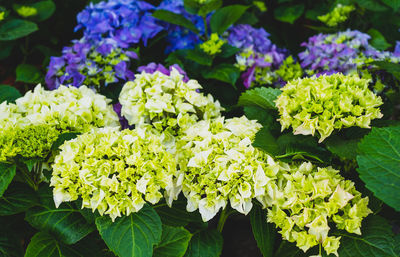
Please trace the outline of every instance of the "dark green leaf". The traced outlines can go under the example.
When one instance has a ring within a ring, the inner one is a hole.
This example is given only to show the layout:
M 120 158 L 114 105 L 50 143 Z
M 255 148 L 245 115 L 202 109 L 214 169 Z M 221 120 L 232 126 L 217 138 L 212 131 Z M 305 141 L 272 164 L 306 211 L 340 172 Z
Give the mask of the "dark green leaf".
M 357 155 L 357 145 L 360 141 L 361 140 L 357 138 L 351 139 L 345 139 L 341 137 L 337 136 L 330 136 L 325 142 L 326 145 L 328 150 L 339 157 L 342 158 L 349 160 L 355 160 Z
M 392 8 L 394 12 L 397 12 L 400 7 L 400 0 L 381 0 L 383 3 Z
M 215 79 L 224 82 L 228 83 L 234 86 L 236 82 L 240 75 L 240 70 L 232 64 L 227 64 L 223 63 L 213 67 L 211 68 L 213 69 L 206 70 L 202 73 L 203 77 L 207 79 Z
M 395 249 L 394 249 L 396 254 L 399 256 L 400 256 L 400 233 L 396 235 L 394 239 L 395 239 L 394 246 L 395 244 Z
M 70 132 L 68 133 L 64 133 L 59 135 L 57 139 L 53 144 L 51 148 L 53 150 L 58 150 L 61 145 L 65 143 L 64 142 L 75 138 L 79 135 L 81 134 L 77 132 Z
M 160 217 L 163 224 L 171 226 L 186 226 L 188 223 L 193 222 L 197 223 L 198 222 L 202 222 L 201 216 L 200 216 L 199 212 L 188 212 L 186 209 L 186 200 L 180 198 L 175 201 L 174 200 L 171 208 L 165 203 L 158 204 L 154 206 L 155 211 L 157 212 Z
M 16 173 L 16 165 L 14 164 L 10 164 L 0 163 L 0 197 L 1 197 L 13 179 Z
M 31 5 L 32 7 L 36 8 L 37 12 L 37 14 L 33 17 L 35 21 L 43 21 L 51 17 L 54 13 L 56 9 L 56 6 L 53 1 L 49 0 L 44 0 L 46 1 L 40 1 L 35 3 Z
M 212 64 L 213 58 L 201 50 L 197 48 L 189 50 L 187 52 L 186 58 L 195 62 L 199 64 L 207 66 L 211 66 Z
M 392 126 L 394 127 L 380 128 L 373 128 L 371 132 L 361 140 L 358 146 L 359 155 L 357 156 L 357 160 L 359 167 L 357 170 L 361 178 L 365 183 L 367 188 L 372 191 L 375 195 L 377 197 L 396 210 L 400 212 L 400 194 L 398 193 L 400 190 L 400 126 Z
M 274 229 L 272 224 L 267 223 L 267 211 L 262 209 L 259 205 L 254 205 L 250 213 L 250 220 L 253 233 L 254 237 L 256 240 L 258 246 L 264 257 L 269 257 L 273 255 L 275 236 L 276 233 Z
M 192 14 L 196 15 L 198 12 L 201 6 L 201 5 L 198 1 L 194 0 L 184 0 L 184 6 L 185 10 L 191 14 Z
M 37 204 L 38 200 L 35 193 L 31 188 L 24 184 L 20 183 L 14 183 L 8 187 L 8 188 L 0 199 L 0 216 L 13 215 L 25 211 L 36 204 Z
M 249 7 L 242 5 L 230 5 L 217 10 L 212 16 L 210 20 L 210 26 L 213 33 L 216 33 L 220 35 L 240 18 L 247 9 Z
M 155 211 L 150 206 L 146 205 L 138 212 L 118 218 L 113 222 L 108 216 L 96 218 L 96 224 L 101 236 L 107 245 L 114 253 L 120 257 L 151 257 L 153 253 L 153 246 L 158 244 L 161 240 L 162 230 L 161 220 Z
M 392 45 L 388 43 L 382 33 L 375 29 L 370 29 L 369 31 L 368 29 L 368 33 L 371 37 L 370 44 L 375 48 L 382 51 L 385 50 L 391 46 Z
M 184 256 L 187 257 L 219 257 L 222 251 L 223 241 L 222 235 L 218 231 L 214 230 L 204 230 L 193 235 L 192 239 L 191 239 L 187 250 Z
M 23 250 L 20 243 L 17 238 L 15 238 L 13 231 L 5 231 L 3 227 L 1 228 L 0 239 L 0 256 L 3 257 L 19 257 L 23 256 Z
M 174 227 L 163 225 L 162 228 L 162 233 L 161 242 L 155 247 L 153 257 L 180 257 L 184 256 L 188 246 L 191 236 L 190 232 L 182 227 Z
M 44 232 L 37 232 L 32 238 L 28 246 L 24 257 L 85 257 L 76 250 L 69 246 L 63 244 L 54 239 L 52 236 Z
M 375 61 L 371 63 L 371 64 L 375 65 L 388 72 L 392 74 L 399 79 L 400 77 L 400 64 L 396 63 L 393 63 L 385 61 Z
M 390 226 L 387 221 L 383 218 L 379 216 L 369 216 L 363 223 L 362 227 L 361 236 L 353 234 L 345 233 L 334 233 L 337 235 L 342 237 L 340 246 L 338 253 L 340 257 L 355 257 L 353 256 L 362 257 L 398 257 L 394 250 L 394 236 Z
M 75 243 L 93 231 L 94 227 L 86 221 L 79 211 L 70 203 L 63 203 L 57 209 L 54 204 L 52 190 L 46 185 L 39 189 L 38 194 L 40 202 L 39 206 L 29 209 L 26 213 L 25 220 L 29 222 L 34 227 L 39 230 L 47 232 L 54 236 L 59 240 L 67 244 L 73 244 Z
M 0 41 L 14 40 L 28 35 L 38 30 L 38 28 L 36 24 L 32 22 L 24 20 L 18 19 L 11 19 L 0 25 Z
M 219 9 L 222 5 L 223 0 L 212 0 L 202 5 L 201 6 L 198 12 L 198 16 L 199 15 L 203 17 L 204 17 L 208 14 L 215 10 Z
M 0 85 L 0 103 L 6 101 L 9 103 L 14 103 L 17 98 L 21 97 L 21 95 L 19 91 L 15 88 L 11 86 L 7 85 Z
M 286 5 L 277 7 L 274 11 L 274 17 L 278 20 L 284 22 L 286 22 L 292 24 L 303 14 L 305 8 L 304 4 L 295 4 L 297 5 L 292 5 L 288 6 Z
M 279 152 L 279 147 L 276 140 L 271 133 L 268 128 L 263 128 L 258 131 L 254 140 L 253 145 L 255 147 L 257 147 L 263 150 L 273 156 L 277 155 Z
M 224 44 L 221 48 L 221 53 L 217 54 L 220 56 L 224 58 L 226 58 L 230 57 L 234 55 L 238 52 L 240 51 L 240 49 L 235 47 L 228 44 Z
M 17 81 L 34 84 L 41 82 L 42 76 L 41 71 L 40 73 L 39 69 L 32 65 L 28 64 L 21 64 L 17 66 L 16 73 L 16 81 Z
M 265 109 L 276 109 L 275 103 L 274 102 L 277 97 L 281 94 L 281 90 L 277 89 L 264 87 L 260 87 L 245 91 L 239 98 L 238 105 L 241 106 L 257 106 L 261 107 Z
M 385 6 L 379 3 L 378 1 L 374 0 L 356 0 L 356 3 L 362 7 L 368 10 L 370 10 L 376 12 L 385 11 L 389 9 Z
M 13 49 L 15 42 L 16 41 L 0 41 L 0 60 L 7 59 L 5 58 L 9 57 Z
M 192 31 L 198 35 L 199 31 L 194 24 L 183 16 L 170 11 L 164 10 L 156 10 L 153 14 L 154 17 L 161 20 L 177 25 L 184 27 Z
M 278 249 L 274 255 L 272 256 L 277 257 L 309 257 L 311 254 L 304 253 L 301 249 L 297 247 L 295 243 L 291 243 L 287 241 L 283 240 L 280 245 Z
M 253 26 L 259 22 L 259 20 L 256 15 L 252 12 L 246 11 L 236 23 L 239 24 L 248 24 Z

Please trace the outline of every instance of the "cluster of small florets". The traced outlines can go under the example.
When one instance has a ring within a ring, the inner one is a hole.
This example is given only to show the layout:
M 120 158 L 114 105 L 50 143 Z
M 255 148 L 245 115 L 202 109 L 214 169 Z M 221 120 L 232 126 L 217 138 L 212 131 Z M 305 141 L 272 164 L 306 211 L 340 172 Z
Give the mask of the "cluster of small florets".
M 206 96 L 198 92 L 201 87 L 199 83 L 195 80 L 183 81 L 183 75 L 173 67 L 169 76 L 157 71 L 152 74 L 144 72 L 136 75 L 136 79 L 125 84 L 120 94 L 119 100 L 122 105 L 122 115 L 128 120 L 129 124 L 139 127 L 150 125 L 159 131 L 176 137 L 178 128 L 184 128 L 202 119 L 206 120 L 220 116 L 221 108 L 219 102 L 214 100 L 211 95 Z
M 298 166 L 289 166 L 286 172 L 278 173 L 278 178 L 273 188 L 270 188 L 265 195 L 265 201 L 260 201 L 269 209 L 268 216 L 268 221 L 276 224 L 281 230 L 282 237 L 291 242 L 296 242 L 297 246 L 304 251 L 318 244 L 322 246 L 328 254 L 334 253 L 338 257 L 337 251 L 340 243 L 340 237 L 330 236 L 328 235 L 330 228 L 329 223 L 335 224 L 338 229 L 345 230 L 350 233 L 361 234 L 360 228 L 362 220 L 371 212 L 368 207 L 368 197 L 362 198 L 361 193 L 356 190 L 353 182 L 346 180 L 339 175 L 339 171 L 330 167 L 324 168 L 316 168 L 310 163 L 304 163 Z
M 217 33 L 212 33 L 209 40 L 201 44 L 200 47 L 203 51 L 209 55 L 214 55 L 221 52 L 221 47 L 225 44 L 225 40 L 221 39 L 220 38 Z
M 61 151 L 55 159 L 53 166 L 53 172 L 50 184 L 53 188 L 54 200 L 57 207 L 63 202 L 67 202 L 82 199 L 82 208 L 90 208 L 94 211 L 98 210 L 101 215 L 108 214 L 113 220 L 117 217 L 139 211 L 147 201 L 153 204 L 157 203 L 163 196 L 163 193 L 173 189 L 173 177 L 177 171 L 174 157 L 164 149 L 159 137 L 146 131 L 132 130 L 125 130 L 121 131 L 117 128 L 103 128 L 93 130 L 65 143 L 60 147 Z
M 283 62 L 280 66 L 278 70 L 276 70 L 276 73 L 280 80 L 284 83 L 288 82 L 288 81 L 300 78 L 303 76 L 303 71 L 299 63 L 295 61 L 293 57 L 292 56 L 288 56 Z
M 355 10 L 355 7 L 352 5 L 347 5 L 337 4 L 334 9 L 330 12 L 324 15 L 320 16 L 318 16 L 318 19 L 327 25 L 327 26 L 334 27 L 341 23 L 342 23 L 347 20 L 351 12 Z
M 242 50 L 236 55 L 237 67 L 243 72 L 242 77 L 245 87 L 248 88 L 255 85 L 264 85 L 273 83 L 277 78 L 274 72 L 280 65 L 283 61 L 285 57 L 282 50 L 278 49 L 269 39 L 269 35 L 263 28 L 257 29 L 249 25 L 241 24 L 231 28 L 228 32 L 229 34 L 227 39 L 229 44 Z
M 129 70 L 130 64 L 132 59 L 139 58 L 135 52 L 123 49 L 118 47 L 118 43 L 112 39 L 103 40 L 96 43 L 92 43 L 84 39 L 73 41 L 73 46 L 64 48 L 62 57 L 51 57 L 45 80 L 49 89 L 53 89 L 57 88 L 61 85 L 71 85 L 75 87 L 79 87 L 83 85 L 91 85 L 97 89 L 119 81 L 125 81 L 134 79 L 134 73 Z
M 314 135 L 317 130 L 320 136 L 320 143 L 335 130 L 347 127 L 358 126 L 362 128 L 369 128 L 371 120 L 382 117 L 379 107 L 383 102 L 381 98 L 375 95 L 372 91 L 368 89 L 368 80 L 359 78 L 357 75 L 345 75 L 337 73 L 332 75 L 322 75 L 318 77 L 304 78 L 291 81 L 282 88 L 282 94 L 276 99 L 276 106 L 278 107 L 280 116 L 279 120 L 283 130 L 289 127 L 293 128 L 294 134 Z

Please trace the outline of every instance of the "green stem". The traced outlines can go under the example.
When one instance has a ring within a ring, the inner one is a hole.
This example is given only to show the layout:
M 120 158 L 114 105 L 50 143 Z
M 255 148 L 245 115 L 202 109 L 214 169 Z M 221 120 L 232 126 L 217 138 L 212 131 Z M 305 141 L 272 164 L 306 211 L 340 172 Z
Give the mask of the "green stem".
M 321 246 L 321 242 L 319 245 L 319 256 L 322 256 Z
M 208 28 L 206 16 L 201 17 L 203 18 L 204 25 L 205 31 L 205 35 L 204 35 L 206 40 L 208 40 Z
M 233 213 L 234 213 L 234 210 L 228 210 L 228 207 L 224 208 L 226 209 L 223 209 L 220 215 L 217 227 L 217 231 L 220 232 L 222 232 L 224 225 L 228 217 Z

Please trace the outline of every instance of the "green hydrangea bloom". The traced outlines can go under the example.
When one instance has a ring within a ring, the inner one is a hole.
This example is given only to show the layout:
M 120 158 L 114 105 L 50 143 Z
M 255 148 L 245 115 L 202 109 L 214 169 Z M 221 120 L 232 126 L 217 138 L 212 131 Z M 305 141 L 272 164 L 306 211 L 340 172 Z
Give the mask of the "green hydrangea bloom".
M 182 190 L 187 200 L 187 209 L 190 213 L 198 208 L 204 221 L 208 221 L 216 215 L 221 208 L 225 208 L 229 201 L 232 208 L 241 213 L 247 214 L 252 209 L 252 199 L 265 194 L 266 186 L 271 183 L 279 170 L 279 166 L 270 156 L 255 148 L 251 145 L 256 133 L 262 126 L 255 121 L 251 121 L 244 117 L 225 120 L 221 117 L 213 120 L 206 120 L 200 121 L 185 130 L 183 135 L 178 142 L 177 153 L 178 164 L 181 174 L 177 184 L 182 186 Z
M 225 40 L 219 38 L 218 34 L 216 33 L 212 33 L 210 39 L 201 44 L 200 43 L 200 48 L 206 53 L 209 55 L 214 55 L 221 52 L 222 51 L 221 48 L 226 42 Z
M 334 253 L 336 256 L 340 238 L 341 237 L 329 236 L 329 232 L 331 228 L 329 224 L 334 223 L 338 229 L 343 229 L 350 233 L 361 234 L 360 228 L 362 220 L 371 212 L 368 208 L 368 197 L 362 198 L 361 193 L 356 190 L 353 182 L 346 180 L 339 175 L 339 171 L 330 167 L 324 168 L 316 168 L 310 163 L 303 163 L 300 165 L 293 165 L 284 172 L 278 173 L 278 178 L 273 188 L 269 188 L 264 196 L 259 197 L 258 200 L 269 209 L 268 216 L 268 221 L 276 224 L 280 229 L 283 238 L 291 242 L 296 242 L 297 246 L 304 251 L 320 243 L 328 254 Z
M 303 71 L 299 63 L 295 62 L 292 56 L 288 56 L 283 62 L 279 68 L 276 72 L 277 75 L 284 81 L 289 81 L 295 79 L 301 78 L 303 75 Z
M 16 11 L 19 15 L 26 18 L 27 17 L 33 16 L 37 14 L 37 9 L 33 7 L 29 6 L 21 6 L 17 8 Z
M 289 127 L 293 128 L 294 134 L 315 135 L 315 131 L 319 132 L 321 142 L 330 135 L 335 129 L 339 130 L 344 127 L 358 126 L 362 128 L 369 128 L 371 120 L 382 117 L 379 107 L 383 103 L 381 98 L 368 89 L 368 80 L 360 78 L 356 75 L 332 74 L 334 75 L 324 75 L 317 77 L 299 79 L 288 82 L 282 89 L 282 94 L 277 98 L 276 103 L 280 116 L 279 120 L 283 130 Z
M 1 12 L 0 13 L 0 21 L 4 20 L 5 16 L 5 12 L 3 11 Z
M 183 81 L 183 77 L 174 67 L 169 76 L 158 72 L 152 74 L 143 72 L 137 75 L 134 81 L 127 82 L 120 93 L 119 100 L 122 106 L 121 113 L 128 121 L 130 125 L 134 125 L 137 127 L 148 127 L 153 128 L 163 134 L 164 140 L 174 141 L 174 137 L 177 136 L 180 128 L 186 128 L 198 120 L 218 117 L 223 109 L 217 100 L 216 102 L 210 94 L 206 96 L 196 91 L 202 88 L 196 80 Z
M 334 27 L 348 19 L 350 13 L 356 9 L 353 5 L 346 5 L 338 4 L 332 11 L 324 15 L 316 17 L 325 24 L 330 27 Z
M 60 154 L 55 158 L 50 186 L 54 187 L 53 192 L 55 203 L 57 207 L 63 202 L 73 201 L 82 198 L 82 207 L 98 210 L 101 215 L 105 214 L 110 216 L 113 220 L 117 217 L 139 211 L 147 201 L 153 204 L 157 203 L 163 196 L 163 191 L 174 191 L 173 177 L 176 173 L 176 163 L 174 158 L 170 153 L 166 152 L 160 141 L 160 137 L 141 129 L 119 131 L 119 128 L 108 128 L 94 129 L 90 132 L 83 134 L 72 140 L 66 142 L 62 145 Z
M 9 127 L 5 129 L 0 129 L 0 162 L 9 162 L 18 155 L 24 158 L 45 158 L 49 154 L 52 144 L 57 140 L 59 133 L 55 128 L 47 125 L 32 125 L 21 128 L 22 127 Z

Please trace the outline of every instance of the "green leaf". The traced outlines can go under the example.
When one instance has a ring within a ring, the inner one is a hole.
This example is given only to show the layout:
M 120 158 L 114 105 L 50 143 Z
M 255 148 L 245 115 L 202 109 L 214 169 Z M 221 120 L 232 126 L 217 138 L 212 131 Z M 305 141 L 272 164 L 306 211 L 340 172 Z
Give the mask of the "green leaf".
M 37 200 L 36 194 L 31 188 L 26 185 L 22 183 L 14 183 L 8 187 L 8 188 L 0 199 L 0 216 L 12 215 L 23 212 L 30 208 L 38 203 L 38 198 Z
M 158 244 L 161 240 L 162 230 L 161 220 L 155 211 L 150 206 L 146 205 L 138 212 L 118 218 L 113 222 L 108 216 L 96 218 L 96 224 L 101 236 L 107 245 L 114 253 L 120 257 L 151 257 L 153 253 L 153 246 Z
M 365 183 L 367 188 L 373 192 L 375 196 L 396 210 L 400 212 L 400 194 L 398 193 L 400 190 L 400 126 L 392 126 L 394 127 L 380 128 L 373 128 L 371 132 L 361 140 L 358 147 L 359 155 L 357 156 L 357 160 L 359 167 L 357 170 L 361 178 Z
M 395 241 L 394 246 L 395 244 L 395 248 L 394 250 L 397 255 L 400 256 L 400 233 L 396 235 L 394 239 Z
M 23 250 L 21 246 L 20 242 L 14 235 L 13 231 L 5 231 L 3 227 L 2 228 L 0 235 L 0 256 L 5 257 L 19 257 L 23 256 Z
M 197 15 L 198 12 L 201 6 L 201 5 L 198 1 L 194 0 L 184 0 L 184 6 L 185 10 L 191 14 Z
M 276 109 L 275 103 L 274 102 L 279 95 L 281 94 L 281 90 L 267 87 L 259 87 L 261 88 L 256 88 L 248 90 L 241 94 L 239 98 L 238 105 L 241 106 L 257 106 L 261 107 L 265 109 Z
M 326 145 L 328 150 L 339 157 L 342 158 L 349 160 L 355 160 L 357 156 L 357 146 L 360 141 L 360 139 L 359 138 L 351 139 L 345 139 L 339 136 L 333 136 L 329 137 L 325 142 Z
M 57 139 L 52 145 L 51 149 L 54 150 L 58 150 L 60 146 L 64 144 L 65 141 L 68 141 L 75 138 L 82 133 L 74 132 L 67 132 L 69 133 L 64 133 L 59 135 Z
M 356 0 L 356 3 L 360 6 L 368 10 L 376 12 L 379 12 L 388 10 L 389 9 L 385 6 L 379 3 L 378 1 L 374 0 Z
M 368 29 L 368 33 L 371 37 L 370 44 L 375 48 L 382 51 L 385 50 L 391 46 L 392 45 L 388 43 L 382 33 L 375 29 L 370 29 L 369 31 Z
M 201 50 L 198 48 L 194 48 L 196 49 L 191 49 L 186 52 L 187 53 L 186 58 L 187 59 L 191 60 L 199 64 L 207 66 L 211 66 L 212 64 L 213 58 L 209 55 L 205 53 Z
M 273 156 L 277 155 L 279 152 L 279 147 L 276 140 L 270 132 L 268 128 L 267 128 L 262 127 L 257 133 L 253 143 L 253 146 L 261 149 Z
M 295 243 L 291 243 L 285 240 L 283 240 L 279 246 L 278 250 L 276 252 L 273 256 L 276 257 L 307 257 L 311 256 L 310 251 L 310 250 L 305 253 L 299 248 L 297 247 Z
M 303 13 L 305 8 L 304 4 L 298 4 L 294 5 L 289 5 L 291 6 L 285 5 L 277 7 L 274 11 L 274 16 L 277 20 L 288 23 L 293 24 Z
M 205 70 L 202 74 L 204 78 L 209 79 L 215 79 L 224 82 L 228 83 L 234 86 L 236 82 L 240 75 L 240 71 L 238 68 L 231 64 L 222 63 L 208 70 Z
M 9 57 L 14 47 L 15 43 L 15 41 L 0 41 L 0 60 L 7 59 L 5 58 Z
M 240 51 L 240 49 L 236 47 L 232 46 L 229 44 L 225 43 L 221 48 L 221 53 L 218 54 L 218 56 L 220 56 L 224 58 L 228 58 L 236 54 L 236 53 Z
M 391 227 L 385 219 L 379 216 L 369 216 L 363 223 L 361 230 L 361 236 L 353 234 L 345 233 L 335 233 L 335 235 L 341 236 L 341 243 L 339 248 L 338 253 L 340 257 L 355 257 L 353 256 L 362 257 L 398 257 L 394 250 L 394 237 Z
M 210 25 L 212 32 L 221 35 L 233 24 L 240 18 L 247 9 L 249 7 L 242 5 L 230 5 L 217 10 L 211 17 L 210 21 Z
M 161 20 L 180 26 L 184 27 L 192 31 L 198 35 L 199 31 L 193 23 L 189 20 L 183 16 L 170 11 L 164 10 L 156 10 L 153 14 L 154 17 Z
M 370 63 L 373 65 L 375 65 L 388 72 L 392 74 L 397 78 L 400 79 L 400 64 L 396 63 L 393 63 L 385 61 L 375 61 Z
M 223 241 L 222 235 L 218 231 L 214 230 L 203 230 L 193 235 L 192 239 L 191 239 L 187 250 L 184 256 L 187 257 L 219 257 L 222 251 Z
M 223 1 L 221 0 L 212 0 L 207 3 L 202 5 L 198 11 L 198 15 L 204 17 L 208 14 L 215 10 L 219 9 L 222 5 Z
M 189 223 L 193 222 L 197 223 L 198 222 L 202 222 L 202 220 L 199 212 L 188 212 L 186 209 L 186 200 L 181 198 L 173 202 L 171 209 L 166 203 L 162 203 L 158 204 L 153 207 L 159 216 L 163 224 L 171 226 L 185 226 Z
M 262 209 L 259 205 L 254 205 L 250 213 L 250 220 L 253 233 L 254 237 L 256 240 L 258 246 L 264 257 L 268 257 L 273 256 L 274 245 L 275 237 L 276 232 L 275 231 L 272 224 L 267 223 L 267 211 Z
M 394 12 L 397 12 L 399 10 L 400 6 L 400 0 L 381 0 L 383 3 L 392 8 Z
M 161 242 L 155 247 L 153 257 L 180 257 L 184 256 L 188 246 L 191 236 L 190 232 L 182 227 L 174 227 L 163 225 L 162 228 L 162 233 Z
M 16 73 L 16 81 L 17 81 L 34 84 L 39 83 L 40 83 L 42 79 L 42 75 L 38 68 L 35 67 L 35 66 L 28 64 L 21 64 L 17 66 Z
M 26 36 L 38 30 L 38 28 L 36 24 L 32 22 L 24 20 L 18 19 L 11 19 L 0 25 L 0 41 L 4 41 L 13 40 Z
M 32 238 L 28 246 L 24 257 L 85 257 L 77 251 L 71 247 L 63 244 L 54 239 L 52 236 L 44 232 L 37 232 Z
M 0 197 L 1 197 L 13 179 L 16 173 L 16 165 L 14 164 L 10 164 L 0 163 Z
M 31 5 L 32 7 L 36 8 L 37 12 L 37 13 L 33 18 L 34 20 L 39 22 L 42 21 L 43 21 L 51 17 L 54 13 L 56 9 L 56 6 L 53 1 L 49 0 L 44 0 L 46 1 L 40 1 L 35 3 Z
M 9 103 L 14 103 L 17 98 L 21 97 L 21 93 L 15 88 L 11 86 L 7 85 L 0 85 L 0 103 L 6 101 Z
M 278 128 L 280 132 L 280 127 L 279 123 L 276 122 L 276 118 L 269 112 L 262 108 L 257 106 L 245 106 L 244 108 L 244 112 L 247 118 L 252 120 L 256 120 L 266 128 L 270 129 L 270 130 Z
M 88 223 L 76 208 L 70 203 L 63 203 L 57 209 L 54 204 L 52 190 L 46 185 L 39 189 L 38 194 L 40 202 L 40 205 L 29 209 L 26 213 L 25 220 L 31 224 L 35 228 L 49 233 L 59 240 L 67 244 L 74 244 L 94 230 L 94 226 Z

